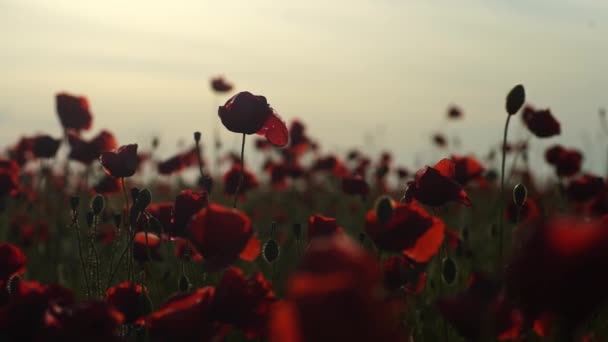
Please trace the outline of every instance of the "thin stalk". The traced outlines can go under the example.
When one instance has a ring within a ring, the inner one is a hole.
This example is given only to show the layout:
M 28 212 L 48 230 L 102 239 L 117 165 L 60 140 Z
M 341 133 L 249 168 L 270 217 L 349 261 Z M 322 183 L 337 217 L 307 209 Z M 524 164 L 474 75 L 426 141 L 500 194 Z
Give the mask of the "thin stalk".
M 233 203 L 233 208 L 237 208 L 237 202 L 239 194 L 240 189 L 244 178 L 245 168 L 244 151 L 245 147 L 246 135 L 247 134 L 243 133 L 242 138 L 241 154 L 240 157 L 241 171 L 238 182 L 237 187 L 235 191 Z
M 508 115 L 505 125 L 503 139 L 502 152 L 501 175 L 501 182 L 500 199 L 500 210 L 498 226 L 499 242 L 499 256 L 498 258 L 499 262 L 498 266 L 502 265 L 503 251 L 503 241 L 504 201 L 505 175 L 506 151 L 507 136 L 511 115 Z
M 73 212 L 72 224 L 72 228 L 76 231 L 78 248 L 79 257 L 81 264 L 82 269 L 84 276 L 87 299 L 90 295 L 89 281 L 88 277 L 86 264 L 83 256 L 82 249 L 82 240 L 80 234 L 80 229 L 78 225 L 77 213 Z

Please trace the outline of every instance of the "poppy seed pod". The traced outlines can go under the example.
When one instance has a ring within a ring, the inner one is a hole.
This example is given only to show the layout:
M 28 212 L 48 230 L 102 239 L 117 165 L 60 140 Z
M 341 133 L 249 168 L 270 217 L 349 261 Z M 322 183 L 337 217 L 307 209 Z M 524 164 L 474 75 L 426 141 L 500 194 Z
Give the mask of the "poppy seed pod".
M 513 115 L 517 113 L 525 102 L 525 90 L 523 85 L 519 84 L 512 89 L 507 96 L 506 101 L 506 110 L 509 115 Z
M 382 224 L 384 224 L 390 220 L 393 212 L 392 201 L 389 197 L 383 196 L 385 197 L 381 197 L 377 200 L 375 208 L 376 208 L 376 215 L 378 219 L 378 221 Z
M 270 264 L 277 260 L 280 254 L 280 248 L 277 242 L 273 239 L 269 239 L 264 245 L 262 249 L 262 254 L 264 259 Z
M 453 284 L 456 278 L 457 272 L 457 267 L 455 262 L 452 258 L 448 256 L 448 257 L 444 258 L 442 262 L 442 278 L 445 282 L 445 283 L 449 285 Z
M 71 196 L 69 200 L 70 204 L 70 207 L 72 211 L 77 211 L 79 206 L 80 198 L 77 196 Z
M 144 189 L 139 192 L 137 199 L 134 205 L 139 211 L 144 211 L 148 206 L 151 202 L 151 194 L 149 190 L 148 189 Z
M 199 131 L 195 131 L 197 132 L 194 132 L 194 139 L 196 143 L 199 143 L 201 138 L 201 133 Z
M 136 187 L 132 187 L 130 191 L 131 198 L 134 203 L 136 202 L 139 195 L 139 191 L 141 191 Z
M 103 196 L 99 194 L 98 194 L 93 197 L 93 198 L 91 202 L 91 208 L 94 215 L 99 216 L 103 211 L 105 207 L 105 200 Z
M 526 201 L 527 197 L 527 188 L 522 183 L 516 185 L 513 189 L 513 200 L 515 204 L 519 207 L 522 207 Z

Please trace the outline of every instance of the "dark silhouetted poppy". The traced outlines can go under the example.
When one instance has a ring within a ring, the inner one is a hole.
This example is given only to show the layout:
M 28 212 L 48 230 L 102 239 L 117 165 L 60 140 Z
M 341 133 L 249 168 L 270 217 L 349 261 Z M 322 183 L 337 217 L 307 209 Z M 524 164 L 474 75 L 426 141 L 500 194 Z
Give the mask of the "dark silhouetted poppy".
M 240 164 L 235 163 L 230 170 L 229 170 L 223 175 L 224 189 L 225 194 L 230 195 L 234 195 L 236 192 L 238 186 L 242 168 Z M 251 172 L 245 168 L 242 182 L 240 186 L 238 195 L 243 196 L 249 191 L 257 187 L 259 184 L 255 175 Z
M 120 147 L 115 151 L 102 152 L 99 159 L 104 170 L 107 174 L 116 178 L 121 178 L 130 177 L 135 174 L 138 165 L 137 144 L 131 144 L 127 145 L 124 145 Z
M 585 174 L 569 182 L 566 188 L 566 193 L 569 199 L 576 202 L 584 202 L 589 200 L 593 198 L 599 194 L 604 188 L 604 183 L 603 178 L 588 174 Z
M 222 322 L 236 327 L 243 331 L 249 339 L 264 337 L 268 335 L 267 329 L 270 317 L 270 313 L 273 305 L 276 301 L 270 282 L 259 272 L 254 273 L 247 279 L 242 270 L 234 267 L 229 267 L 224 273 L 216 288 L 215 297 L 213 302 L 214 312 L 214 318 Z
M 155 234 L 151 233 L 141 232 L 136 232 L 133 242 L 133 258 L 140 263 L 153 260 L 161 260 L 160 250 L 161 240 L 159 236 Z
M 101 194 L 113 194 L 118 193 L 122 191 L 122 186 L 121 182 L 119 178 L 115 178 L 109 175 L 104 175 L 99 181 L 98 183 L 94 185 L 93 189 L 96 193 Z
M 218 77 L 213 77 L 211 80 L 211 86 L 213 90 L 214 91 L 218 93 L 224 93 L 229 92 L 233 89 L 233 85 L 227 81 L 225 79 L 223 76 L 216 76 Z
M 172 236 L 186 236 L 187 227 L 193 216 L 208 205 L 208 197 L 206 192 L 198 192 L 187 189 L 189 190 L 184 190 L 176 197 L 171 221 L 170 232 Z
M 109 132 L 104 130 L 99 133 L 96 137 L 89 141 L 84 140 L 76 134 L 68 133 L 68 139 L 71 149 L 69 155 L 69 159 L 75 160 L 87 165 L 91 163 L 99 157 L 102 152 L 114 150 L 117 146 L 116 138 Z
M 308 221 L 308 231 L 307 235 L 309 240 L 319 237 L 331 236 L 331 235 L 343 232 L 343 228 L 337 225 L 337 222 L 335 218 L 327 217 L 322 215 L 316 214 L 318 215 L 311 216 Z
M 290 150 L 294 152 L 297 156 L 302 154 L 311 148 L 311 142 L 306 133 L 306 128 L 304 124 L 299 120 L 293 120 L 290 125 L 289 132 L 289 136 Z
M 526 97 L 525 92 L 525 88 L 520 83 L 511 89 L 506 98 L 506 102 L 505 106 L 506 110 L 509 115 L 513 115 L 517 113 L 523 105 Z
M 405 333 L 389 303 L 377 295 L 382 286 L 382 274 L 375 259 L 343 233 L 327 238 L 315 239 L 309 246 L 298 270 L 289 278 L 286 299 L 276 304 L 272 314 L 271 325 L 271 340 L 275 342 L 297 341 L 304 342 L 322 342 L 345 341 L 355 342 L 372 341 L 407 341 Z
M 143 298 L 145 295 L 146 290 L 141 285 L 128 282 L 124 282 L 110 288 L 106 292 L 106 302 L 111 305 L 123 314 L 125 324 L 133 324 L 138 318 L 146 314 L 143 310 Z
M 20 166 L 26 165 L 24 164 L 33 157 L 32 153 L 33 143 L 33 139 L 28 137 L 21 137 L 17 143 L 10 151 L 10 158 Z
M 415 262 L 404 255 L 398 256 L 390 256 L 384 263 L 384 280 L 385 288 L 391 292 L 402 291 L 408 294 L 417 295 L 423 292 L 425 288 L 427 278 L 427 274 L 422 270 L 420 266 L 416 265 Z
M 0 160 L 0 198 L 1 198 L 7 195 L 14 196 L 19 192 L 19 168 L 16 162 L 6 160 Z
M 514 202 L 510 201 L 506 211 L 505 216 L 508 221 L 513 224 L 520 222 L 526 222 L 533 221 L 539 218 L 541 213 L 539 208 L 535 201 L 529 198 L 527 198 L 520 209 Z
M 437 133 L 432 136 L 432 139 L 434 143 L 437 147 L 443 148 L 447 146 L 447 141 L 444 135 L 440 133 Z
M 247 92 L 240 92 L 227 101 L 225 105 L 219 107 L 218 114 L 222 122 L 227 129 L 235 133 L 252 134 L 259 134 L 264 136 L 274 145 L 279 146 L 283 146 L 287 145 L 289 138 L 287 127 L 274 110 L 270 106 L 264 96 L 257 96 Z
M 32 152 L 35 158 L 53 158 L 56 154 L 58 150 L 61 143 L 61 139 L 55 139 L 48 135 L 39 135 L 32 138 Z
M 267 165 L 267 170 L 269 171 L 271 184 L 274 189 L 284 189 L 287 187 L 287 183 L 288 169 L 284 163 L 272 163 L 271 165 Z
M 209 204 L 209 206 L 199 211 L 192 219 L 189 226 L 189 238 L 198 251 L 204 258 L 206 267 L 213 269 L 217 269 L 227 266 L 233 262 L 239 257 L 246 261 L 253 261 L 260 254 L 260 243 L 255 236 L 249 217 L 239 210 L 228 208 L 215 204 Z
M 342 189 L 344 193 L 351 195 L 358 195 L 365 199 L 368 195 L 370 190 L 369 186 L 365 180 L 361 177 L 357 176 L 353 176 L 349 177 L 344 177 L 342 180 Z
M 480 274 L 473 274 L 469 281 L 468 288 L 460 294 L 438 299 L 437 305 L 442 315 L 455 329 L 460 335 L 468 340 L 510 340 L 518 338 L 524 325 L 524 317 L 505 296 L 496 283 L 485 276 Z
M 447 159 L 443 159 L 435 166 L 439 168 L 427 166 L 421 169 L 416 173 L 414 181 L 408 182 L 408 186 L 404 196 L 404 201 L 409 202 L 415 199 L 426 205 L 433 206 L 441 206 L 451 201 L 455 201 L 470 207 L 471 203 L 466 193 L 463 189 L 461 185 L 454 180 L 456 170 L 454 162 Z
M 583 154 L 579 151 L 574 149 L 567 149 L 559 145 L 555 145 L 548 148 L 545 153 L 545 158 L 548 163 L 554 166 L 556 173 L 559 177 L 569 177 L 575 175 L 580 171 L 583 158 Z
M 164 175 L 168 175 L 179 172 L 189 167 L 196 165 L 198 161 L 197 152 L 195 148 L 194 148 L 183 153 L 178 154 L 166 160 L 162 161 L 157 164 L 157 170 L 160 174 Z
M 65 93 L 60 93 L 56 95 L 56 109 L 61 123 L 64 129 L 68 130 L 72 129 L 78 131 L 91 129 L 92 123 L 92 117 L 86 97 L 80 96 L 75 96 Z
M 461 108 L 455 105 L 451 105 L 447 110 L 447 117 L 450 119 L 461 119 L 463 116 L 463 112 Z
M 429 261 L 439 250 L 444 238 L 446 228 L 444 224 L 440 219 L 429 214 L 421 206 L 414 204 L 400 203 L 391 201 L 392 207 L 392 211 L 387 217 L 380 220 L 377 215 L 377 210 L 371 210 L 367 213 L 366 218 L 365 230 L 368 235 L 374 242 L 378 248 L 389 251 L 396 252 L 402 252 L 409 257 L 417 262 L 423 263 Z
M 549 109 L 543 110 L 537 110 L 528 105 L 524 109 L 522 115 L 522 119 L 529 130 L 539 138 L 545 138 L 561 134 L 560 124 L 553 116 Z
M 145 325 L 149 332 L 150 340 L 154 342 L 197 341 L 212 341 L 214 337 L 218 334 L 219 326 L 212 320 L 212 307 L 215 291 L 214 287 L 205 287 L 198 289 L 191 293 L 178 295 L 170 299 L 166 302 L 157 310 L 149 315 L 145 319 Z
M 6 286 L 6 282 L 15 274 L 22 275 L 25 271 L 25 267 L 27 262 L 27 258 L 20 248 L 16 246 L 9 243 L 0 243 L 0 288 Z
M 327 155 L 329 156 L 319 158 L 314 161 L 311 167 L 311 171 L 315 172 L 316 171 L 324 171 L 331 172 L 334 176 L 339 177 L 346 177 L 349 173 L 342 161 L 341 161 L 336 157 L 332 155 Z

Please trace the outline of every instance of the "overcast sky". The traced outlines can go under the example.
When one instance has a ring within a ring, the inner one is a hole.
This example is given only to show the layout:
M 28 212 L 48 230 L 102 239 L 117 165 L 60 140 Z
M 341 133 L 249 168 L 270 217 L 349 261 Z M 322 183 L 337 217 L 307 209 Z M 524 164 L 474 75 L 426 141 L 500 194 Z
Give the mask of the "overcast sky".
M 308 125 L 310 135 L 318 138 L 327 151 L 359 145 L 369 150 L 391 149 L 404 164 L 441 156 L 429 147 L 430 135 L 437 130 L 461 137 L 464 151 L 484 152 L 501 138 L 506 92 L 517 83 L 525 84 L 530 102 L 540 107 L 550 107 L 562 124 L 562 137 L 548 141 L 581 147 L 598 157 L 586 164 L 588 170 L 604 165 L 607 144 L 598 127 L 598 107 L 608 106 L 608 2 L 603 0 L 351 0 L 309 0 L 305 1 L 245 0 L 132 1 L 0 0 L 0 147 L 13 142 L 22 134 L 47 132 L 58 135 L 60 131 L 54 108 L 54 94 L 60 90 L 88 96 L 94 115 L 93 133 L 105 127 L 115 131 L 121 143 L 147 144 L 151 135 L 159 134 L 167 152 L 181 139 L 190 139 L 194 129 L 210 134 L 217 101 L 209 90 L 209 77 L 222 73 L 240 89 L 265 95 L 286 120 L 302 118 Z M 465 119 L 457 123 L 445 123 L 445 108 L 453 102 L 465 110 Z M 238 136 L 224 132 L 228 146 L 237 145 Z M 515 124 L 511 137 L 526 136 Z

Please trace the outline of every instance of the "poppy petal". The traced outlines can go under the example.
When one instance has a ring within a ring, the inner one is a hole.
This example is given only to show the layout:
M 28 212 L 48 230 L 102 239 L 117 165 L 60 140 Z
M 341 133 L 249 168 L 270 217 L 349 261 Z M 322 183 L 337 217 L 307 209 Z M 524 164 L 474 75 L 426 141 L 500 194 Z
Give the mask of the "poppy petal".
M 265 136 L 269 142 L 276 146 L 282 147 L 287 145 L 289 141 L 289 133 L 287 127 L 285 123 L 277 114 L 273 112 L 267 119 L 263 126 L 257 133 L 257 134 Z
M 242 260 L 250 262 L 254 261 L 258 256 L 260 253 L 261 247 L 261 243 L 259 239 L 258 239 L 254 236 L 252 236 L 247 243 L 245 247 L 239 256 Z

